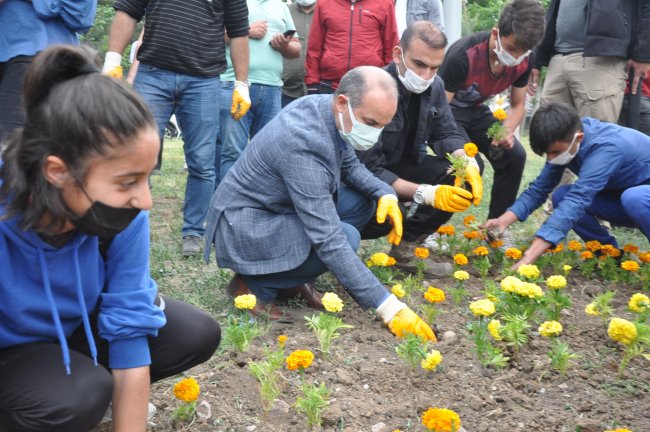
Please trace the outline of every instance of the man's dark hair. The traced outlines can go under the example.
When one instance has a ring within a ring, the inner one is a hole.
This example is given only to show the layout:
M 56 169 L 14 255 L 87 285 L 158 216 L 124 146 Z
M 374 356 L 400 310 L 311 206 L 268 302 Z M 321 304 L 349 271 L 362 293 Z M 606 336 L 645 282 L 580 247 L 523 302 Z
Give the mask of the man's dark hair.
M 515 43 L 518 48 L 525 50 L 531 49 L 540 44 L 543 38 L 545 29 L 545 11 L 539 0 L 515 0 L 505 5 L 501 13 L 498 24 L 499 32 L 502 37 L 506 37 L 513 34 L 515 35 Z
M 552 103 L 538 108 L 532 119 L 530 129 L 530 142 L 531 148 L 536 154 L 541 156 L 545 154 L 551 145 L 557 141 L 571 142 L 576 132 L 580 132 L 583 130 L 581 120 L 576 110 L 572 107 L 566 104 L 560 103 Z
M 400 40 L 400 47 L 406 52 L 412 40 L 417 39 L 421 40 L 430 47 L 434 49 L 444 49 L 447 45 L 448 41 L 446 35 L 434 23 L 427 21 L 416 21 L 407 26 Z

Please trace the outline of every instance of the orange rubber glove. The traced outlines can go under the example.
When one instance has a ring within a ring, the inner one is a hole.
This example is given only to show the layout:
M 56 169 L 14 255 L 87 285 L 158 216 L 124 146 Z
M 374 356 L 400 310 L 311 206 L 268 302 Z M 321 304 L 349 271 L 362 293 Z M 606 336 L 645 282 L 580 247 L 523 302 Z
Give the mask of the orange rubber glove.
M 427 185 L 423 191 L 424 199 L 424 203 L 438 209 L 448 212 L 458 212 L 467 210 L 471 206 L 473 194 L 459 187 L 447 185 L 434 185 L 436 186 Z
M 391 194 L 388 194 L 381 197 L 378 202 L 376 214 L 376 219 L 377 223 L 382 224 L 386 221 L 386 216 L 390 217 L 390 222 L 393 227 L 387 237 L 389 243 L 396 245 L 400 244 L 403 233 L 403 223 L 402 214 L 398 204 L 398 200 L 396 196 Z
M 437 341 L 435 334 L 429 325 L 425 322 L 405 304 L 397 299 L 396 295 L 392 294 L 377 307 L 376 312 L 379 317 L 386 323 L 390 331 L 395 335 L 401 338 L 406 334 L 410 333 L 427 339 L 434 342 Z
M 247 113 L 250 108 L 251 104 L 249 93 L 249 84 L 243 81 L 235 81 L 232 97 L 231 111 L 231 115 L 234 120 L 240 120 Z
M 472 190 L 473 199 L 472 201 L 475 206 L 477 206 L 481 203 L 483 190 L 482 180 L 478 164 L 474 158 L 469 158 L 469 164 L 466 169 L 466 180 L 469 184 Z M 454 187 L 461 187 L 460 179 L 456 178 L 454 182 Z

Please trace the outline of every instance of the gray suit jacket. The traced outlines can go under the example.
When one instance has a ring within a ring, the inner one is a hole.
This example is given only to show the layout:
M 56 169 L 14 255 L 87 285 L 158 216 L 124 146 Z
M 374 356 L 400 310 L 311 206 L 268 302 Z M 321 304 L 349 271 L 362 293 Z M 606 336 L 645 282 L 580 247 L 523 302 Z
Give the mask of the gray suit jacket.
M 312 247 L 323 262 L 364 308 L 376 307 L 378 290 L 386 291 L 348 244 L 335 208 L 335 201 L 342 180 L 349 187 L 370 198 L 377 199 L 383 195 L 395 193 L 391 187 L 378 179 L 359 162 L 353 150 L 341 140 L 334 121 L 331 95 L 316 95 L 301 98 L 283 110 L 255 136 L 221 183 L 213 196 L 207 220 L 206 237 L 206 258 L 209 254 L 210 244 L 214 243 L 218 265 L 246 275 L 268 274 L 294 269 L 304 262 Z

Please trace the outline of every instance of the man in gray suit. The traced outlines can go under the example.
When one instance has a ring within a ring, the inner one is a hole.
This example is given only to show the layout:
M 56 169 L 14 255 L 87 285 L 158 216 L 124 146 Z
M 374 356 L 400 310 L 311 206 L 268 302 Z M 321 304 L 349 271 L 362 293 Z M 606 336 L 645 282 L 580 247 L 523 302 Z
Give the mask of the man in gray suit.
M 256 135 L 217 189 L 211 202 L 206 233 L 206 261 L 209 255 L 209 246 L 214 243 L 218 265 L 237 272 L 228 288 L 230 296 L 253 292 L 260 303 L 254 314 L 268 313 L 271 320 L 290 321 L 273 303 L 279 292 L 310 282 L 326 271 L 331 271 L 363 309 L 375 308 L 379 316 L 398 337 L 411 332 L 435 341 L 435 336 L 430 327 L 386 289 L 355 254 L 360 242 L 359 231 L 372 216 L 377 202 L 376 218 L 382 223 L 389 216 L 395 229 L 387 236 L 392 243 L 400 244 L 402 232 L 402 218 L 393 188 L 378 179 L 359 162 L 354 152 L 372 147 L 385 125 L 390 123 L 398 104 L 396 83 L 388 73 L 376 67 L 364 66 L 345 73 L 335 94 L 303 97 L 284 109 Z

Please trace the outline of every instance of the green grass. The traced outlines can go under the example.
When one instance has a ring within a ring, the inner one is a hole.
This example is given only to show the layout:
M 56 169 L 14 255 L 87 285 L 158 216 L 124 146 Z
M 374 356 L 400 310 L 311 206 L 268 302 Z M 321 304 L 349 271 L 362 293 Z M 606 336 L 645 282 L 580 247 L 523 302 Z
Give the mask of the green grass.
M 151 273 L 163 293 L 200 306 L 217 316 L 225 316 L 230 306 L 222 292 L 233 273 L 229 271 L 216 268 L 213 252 L 209 264 L 204 264 L 203 255 L 188 259 L 181 257 L 181 238 L 182 208 L 187 172 L 183 170 L 184 162 L 182 140 L 165 140 L 162 174 L 151 177 L 154 200 L 154 207 L 151 213 Z M 469 214 L 475 215 L 479 221 L 484 221 L 487 215 L 493 172 L 488 162 L 484 177 L 484 199 L 480 206 L 472 208 L 467 212 L 454 215 L 450 222 L 458 226 L 462 224 L 463 217 Z M 543 212 L 538 209 L 526 222 L 513 224 L 512 231 L 518 243 L 526 244 L 546 218 Z M 522 137 L 528 156 L 520 191 L 524 190 L 529 183 L 535 179 L 543 167 L 544 159 L 534 154 L 527 144 L 527 137 Z M 628 243 L 636 244 L 643 250 L 650 250 L 648 242 L 638 230 L 616 228 L 614 232 L 621 245 Z M 383 240 L 364 242 L 362 254 L 388 250 L 388 244 Z M 333 276 L 326 274 L 317 281 L 318 288 L 326 290 L 336 282 Z M 576 238 L 572 231 L 568 238 Z M 206 201 L 212 197 L 205 197 Z

